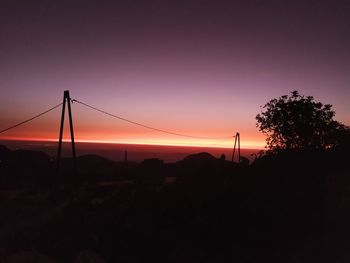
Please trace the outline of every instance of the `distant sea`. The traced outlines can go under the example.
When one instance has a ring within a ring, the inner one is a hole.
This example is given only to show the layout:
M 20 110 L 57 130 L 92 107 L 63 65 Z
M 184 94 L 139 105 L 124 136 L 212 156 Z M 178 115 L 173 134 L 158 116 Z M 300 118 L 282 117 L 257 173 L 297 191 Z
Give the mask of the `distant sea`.
M 179 161 L 188 155 L 203 152 L 207 152 L 219 158 L 223 153 L 227 160 L 231 160 L 233 148 L 222 148 L 182 146 L 170 146 L 148 145 L 123 144 L 103 143 L 96 143 L 76 142 L 76 151 L 78 156 L 89 154 L 94 154 L 102 156 L 115 161 L 124 161 L 125 152 L 126 150 L 128 160 L 138 162 L 148 158 L 158 158 L 163 160 L 168 163 Z M 56 157 L 58 143 L 50 141 L 47 142 L 43 141 L 0 141 L 0 144 L 5 146 L 12 150 L 20 149 L 35 150 L 42 151 L 53 157 Z M 254 157 L 251 155 L 258 152 L 262 149 L 241 149 L 241 155 L 253 161 Z M 64 141 L 63 146 L 62 155 L 65 157 L 71 157 L 71 152 L 70 143 Z

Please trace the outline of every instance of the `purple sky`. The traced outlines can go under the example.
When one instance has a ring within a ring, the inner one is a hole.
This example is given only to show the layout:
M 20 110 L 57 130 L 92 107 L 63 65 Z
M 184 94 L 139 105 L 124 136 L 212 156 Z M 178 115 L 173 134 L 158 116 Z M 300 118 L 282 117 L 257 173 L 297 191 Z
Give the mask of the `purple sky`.
M 0 8 L 0 129 L 33 115 L 59 102 L 65 89 L 71 90 L 71 96 L 127 118 L 160 128 L 199 136 L 220 137 L 230 136 L 236 131 L 241 131 L 242 146 L 264 146 L 264 139 L 255 126 L 255 116 L 267 101 L 298 89 L 301 94 L 314 96 L 316 100 L 333 105 L 337 120 L 350 125 L 350 1 L 191 1 L 116 1 L 112 4 L 101 1 L 31 1 L 1 0 Z M 185 139 L 143 130 L 92 112 L 78 105 L 73 105 L 77 137 L 86 140 L 108 140 L 174 142 L 185 143 Z M 32 124 L 7 133 L 2 137 L 57 138 L 59 110 Z

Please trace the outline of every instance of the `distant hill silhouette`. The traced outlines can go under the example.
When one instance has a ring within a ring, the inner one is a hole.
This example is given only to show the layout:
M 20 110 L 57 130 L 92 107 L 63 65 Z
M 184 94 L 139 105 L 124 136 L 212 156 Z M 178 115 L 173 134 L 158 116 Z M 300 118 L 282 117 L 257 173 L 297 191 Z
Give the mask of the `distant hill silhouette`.
M 77 159 L 78 165 L 81 165 L 87 168 L 87 169 L 90 167 L 99 167 L 107 165 L 110 165 L 114 163 L 113 161 L 107 158 L 97 155 L 91 154 L 86 155 L 78 156 Z
M 53 176 L 52 169 L 52 162 L 50 156 L 41 151 L 23 150 L 17 150 L 8 152 L 8 150 L 2 148 L 2 156 L 5 156 L 2 161 L 1 168 L 1 180 L 4 185 L 11 185 L 15 186 L 26 185 L 38 186 L 42 184 L 47 182 Z
M 46 165 L 51 162 L 50 161 L 50 157 L 48 155 L 41 151 L 25 150 L 14 150 L 16 151 L 12 151 L 9 157 L 8 162 L 18 166 L 22 166 L 23 165 L 27 167 L 41 167 L 42 165 Z
M 202 152 L 200 153 L 192 154 L 185 157 L 181 162 L 190 163 L 188 162 L 195 163 L 203 163 L 214 162 L 218 161 L 218 159 L 212 155 L 206 152 Z
M 0 145 L 0 161 L 4 161 L 10 154 L 11 152 L 12 151 L 5 146 L 1 145 Z

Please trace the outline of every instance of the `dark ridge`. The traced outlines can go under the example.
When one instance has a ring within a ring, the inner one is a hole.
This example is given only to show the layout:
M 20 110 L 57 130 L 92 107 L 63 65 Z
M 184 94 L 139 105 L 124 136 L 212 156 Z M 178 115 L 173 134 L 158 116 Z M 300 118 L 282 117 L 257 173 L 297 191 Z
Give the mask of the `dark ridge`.
M 40 168 L 40 166 L 49 164 L 50 162 L 50 156 L 49 156 L 45 153 L 41 151 L 25 150 L 14 150 L 16 151 L 12 151 L 8 157 L 7 164 L 12 164 L 16 166 L 25 166 L 21 168 L 30 167 L 35 167 Z
M 0 145 L 0 161 L 2 161 L 8 157 L 10 155 L 11 151 L 10 149 L 3 145 Z
M 90 166 L 97 166 L 110 165 L 114 163 L 115 162 L 109 159 L 98 155 L 92 154 L 88 154 L 86 155 L 82 155 L 77 157 L 77 160 L 78 164 Z
M 206 152 L 202 152 L 200 153 L 192 154 L 185 157 L 182 161 L 187 162 L 208 162 L 217 161 L 218 159 L 212 155 Z

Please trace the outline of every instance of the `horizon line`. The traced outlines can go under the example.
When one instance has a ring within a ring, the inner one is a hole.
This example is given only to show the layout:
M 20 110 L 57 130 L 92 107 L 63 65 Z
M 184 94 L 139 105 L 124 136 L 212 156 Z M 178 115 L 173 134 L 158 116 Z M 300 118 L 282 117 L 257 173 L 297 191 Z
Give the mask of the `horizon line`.
M 189 147 L 208 148 L 212 148 L 233 149 L 233 144 L 232 146 L 224 145 L 218 145 L 196 144 L 173 143 L 169 142 L 160 142 L 130 141 L 124 141 L 102 140 L 96 140 L 78 139 L 73 140 L 77 143 L 86 143 L 109 144 L 116 144 L 123 145 L 123 144 L 147 146 L 162 146 L 167 147 L 165 146 L 176 147 Z M 0 141 L 25 141 L 48 142 L 57 142 L 58 144 L 58 139 L 48 138 L 0 138 Z M 263 146 L 253 145 L 250 147 L 242 146 L 241 149 L 258 149 L 260 150 L 265 149 Z M 63 139 L 62 142 L 71 142 L 71 139 Z

